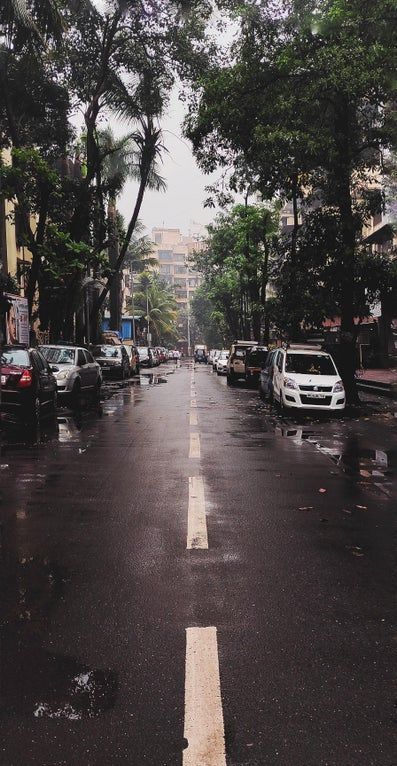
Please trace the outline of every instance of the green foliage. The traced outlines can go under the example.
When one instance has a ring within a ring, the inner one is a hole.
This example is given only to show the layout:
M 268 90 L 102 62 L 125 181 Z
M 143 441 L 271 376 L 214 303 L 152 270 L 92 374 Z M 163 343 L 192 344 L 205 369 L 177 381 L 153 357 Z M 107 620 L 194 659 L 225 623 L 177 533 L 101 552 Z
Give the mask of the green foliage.
M 140 4 L 122 3 L 112 0 L 98 8 L 89 0 L 4 0 L 0 12 L 0 147 L 13 147 L 13 166 L 1 168 L 3 187 L 8 198 L 16 201 L 22 240 L 30 248 L 33 258 L 27 290 L 30 310 L 32 315 L 37 287 L 46 323 L 52 321 L 69 338 L 74 330 L 73 312 L 82 300 L 81 282 L 85 272 L 105 278 L 105 288 L 92 308 L 98 314 L 111 284 L 122 266 L 124 257 L 139 245 L 135 242 L 129 251 L 146 188 L 162 190 L 166 187 L 158 169 L 164 150 L 159 122 L 177 71 L 182 77 L 197 70 L 207 59 L 203 42 L 203 29 L 211 10 L 209 3 L 145 0 Z M 122 226 L 114 204 L 128 176 L 138 180 L 127 223 Z M 128 132 L 124 138 L 115 140 L 108 129 L 110 116 L 123 120 Z M 119 238 L 120 248 L 110 267 L 104 261 L 104 255 L 115 233 L 114 220 Z M 84 129 L 77 141 L 71 118 L 78 111 L 84 116 Z M 49 305 L 57 314 L 49 316 Z M 147 246 L 141 241 L 140 252 Z
M 209 296 L 210 289 L 205 282 L 195 292 L 191 304 L 192 313 L 196 323 L 199 332 L 208 348 L 223 348 L 231 338 L 224 320 L 223 312 L 216 309 L 215 303 Z
M 380 209 L 382 201 L 374 187 L 384 169 L 383 156 L 396 139 L 395 119 L 391 116 L 396 98 L 397 7 L 394 0 L 382 0 L 376 3 L 365 0 L 325 0 L 321 3 L 305 3 L 292 0 L 277 4 L 270 1 L 258 4 L 244 3 L 236 10 L 241 22 L 239 35 L 228 64 L 221 60 L 197 84 L 186 123 L 186 133 L 192 141 L 198 161 L 204 170 L 234 166 L 231 187 L 237 190 L 247 183 L 268 199 L 278 196 L 293 201 L 296 209 L 302 199 L 311 195 L 314 210 L 323 206 L 323 223 L 330 211 L 338 231 L 333 230 L 333 249 L 323 245 L 317 254 L 308 243 L 309 228 L 298 233 L 297 216 L 289 247 L 285 249 L 277 286 L 294 299 L 283 294 L 280 298 L 290 309 L 289 328 L 305 320 L 307 313 L 318 314 L 329 310 L 331 302 L 340 313 L 345 383 L 351 395 L 353 390 L 355 326 L 354 318 L 362 303 L 358 261 L 362 252 L 361 234 L 363 226 L 375 209 Z M 316 262 L 307 291 L 305 279 L 308 262 L 303 254 L 310 251 Z M 304 288 L 296 293 L 296 284 Z
M 152 344 L 155 345 L 164 342 L 174 340 L 178 336 L 176 324 L 178 315 L 177 308 L 177 303 L 171 289 L 159 279 L 157 275 L 152 272 L 144 272 L 140 276 L 134 295 L 134 308 L 135 312 L 141 312 L 142 317 L 145 321 L 149 320 L 152 337 Z M 126 309 L 132 310 L 131 303 Z
M 276 230 L 277 218 L 275 211 L 260 205 L 236 205 L 230 211 L 218 215 L 214 224 L 208 227 L 207 247 L 205 251 L 196 255 L 194 261 L 196 269 L 203 274 L 206 295 L 212 302 L 215 313 L 213 319 L 223 317 L 222 323 L 218 322 L 219 331 L 228 336 L 254 337 L 259 341 L 261 333 L 261 324 L 266 312 L 266 291 L 268 279 L 268 265 L 271 243 Z

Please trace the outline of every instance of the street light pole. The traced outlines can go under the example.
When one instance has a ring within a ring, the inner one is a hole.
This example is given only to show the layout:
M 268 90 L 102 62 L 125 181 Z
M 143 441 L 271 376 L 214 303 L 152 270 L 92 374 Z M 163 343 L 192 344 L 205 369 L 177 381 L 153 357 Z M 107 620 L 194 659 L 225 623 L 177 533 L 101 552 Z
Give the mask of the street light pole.
M 146 300 L 147 320 L 147 339 L 148 347 L 150 344 L 150 329 L 149 310 L 149 305 L 148 290 L 148 286 L 146 286 Z
M 187 331 L 188 351 L 188 357 L 192 356 L 191 355 L 191 340 L 190 319 L 190 304 L 189 297 L 188 295 L 187 302 Z
M 134 315 L 135 317 L 134 298 L 134 279 L 132 269 L 131 270 L 131 294 L 132 316 L 132 339 L 135 346 L 135 322 Z

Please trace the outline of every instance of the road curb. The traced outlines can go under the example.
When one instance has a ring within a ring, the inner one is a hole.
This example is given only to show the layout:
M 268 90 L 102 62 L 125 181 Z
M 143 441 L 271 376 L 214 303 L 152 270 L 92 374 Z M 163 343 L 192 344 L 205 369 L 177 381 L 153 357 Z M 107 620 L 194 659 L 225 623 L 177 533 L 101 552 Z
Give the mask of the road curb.
M 366 380 L 360 379 L 357 381 L 358 389 L 363 390 L 372 391 L 390 398 L 397 399 L 397 383 L 386 383 L 381 381 L 371 380 Z

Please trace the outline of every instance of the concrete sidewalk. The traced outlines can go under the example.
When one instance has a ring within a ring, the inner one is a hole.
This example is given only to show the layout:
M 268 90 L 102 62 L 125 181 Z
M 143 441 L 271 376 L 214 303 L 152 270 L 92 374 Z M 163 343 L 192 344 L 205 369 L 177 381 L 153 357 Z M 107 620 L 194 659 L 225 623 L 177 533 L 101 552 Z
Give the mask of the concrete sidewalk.
M 397 368 L 391 368 L 387 369 L 371 369 L 362 371 L 358 378 L 358 386 L 364 390 L 373 390 L 386 395 L 397 398 Z

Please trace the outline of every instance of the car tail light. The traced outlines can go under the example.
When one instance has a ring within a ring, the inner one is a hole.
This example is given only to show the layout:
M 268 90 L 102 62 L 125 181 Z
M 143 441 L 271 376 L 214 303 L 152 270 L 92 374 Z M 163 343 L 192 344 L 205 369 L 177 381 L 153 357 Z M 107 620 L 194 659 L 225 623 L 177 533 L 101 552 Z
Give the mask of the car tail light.
M 32 385 L 33 380 L 31 371 L 28 369 L 24 369 L 20 378 L 18 382 L 18 387 L 21 388 L 26 388 Z

